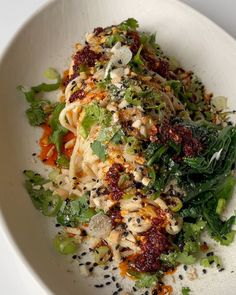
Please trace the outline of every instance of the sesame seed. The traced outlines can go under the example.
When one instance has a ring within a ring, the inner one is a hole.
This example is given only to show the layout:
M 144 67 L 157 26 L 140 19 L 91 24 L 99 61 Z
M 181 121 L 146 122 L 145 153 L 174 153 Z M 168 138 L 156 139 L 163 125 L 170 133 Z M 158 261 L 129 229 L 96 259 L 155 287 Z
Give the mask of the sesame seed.
M 119 268 L 117 267 L 113 267 L 112 271 L 113 270 L 117 270 Z
M 147 291 L 146 290 L 144 294 L 147 295 L 150 293 Z
M 89 261 L 84 264 L 86 265 L 90 265 L 92 263 Z
M 109 275 L 104 275 L 104 278 L 109 278 L 111 276 Z
M 76 177 L 71 178 L 74 180 L 75 180 L 78 178 Z
M 116 287 L 119 288 L 120 288 L 120 284 L 118 283 L 116 283 Z
M 89 272 L 92 272 L 94 268 L 92 266 L 90 269 L 89 267 Z
M 225 270 L 226 269 L 223 268 L 219 269 L 219 272 L 221 272 Z
M 118 250 L 119 249 L 119 245 L 116 245 L 115 249 Z
M 183 267 L 186 272 L 188 268 L 187 265 L 184 265 Z
M 38 154 L 34 153 L 33 152 L 32 156 L 36 156 Z
M 183 280 L 183 277 L 180 273 L 179 278 L 181 280 Z
M 98 263 L 94 263 L 93 266 L 96 267 L 98 266 Z
M 214 254 L 214 252 L 208 252 L 206 255 L 207 257 L 215 255 Z
M 116 291 L 111 295 L 118 295 L 118 292 Z
M 112 277 L 112 281 L 115 282 L 116 280 L 116 279 L 113 275 Z
M 84 252 L 80 255 L 83 256 L 84 256 L 88 253 Z
M 136 220 L 138 224 L 142 221 L 140 220 L 142 219 L 138 218 Z
M 208 270 L 204 269 L 201 271 L 205 274 L 208 272 L 206 271 Z
M 58 227 L 62 226 L 58 223 L 54 225 L 56 226 L 54 227 Z
M 106 270 L 110 267 L 108 266 L 106 266 L 105 265 L 104 270 Z
M 77 255 L 73 255 L 72 258 L 75 259 L 77 258 Z
M 134 287 L 132 288 L 135 293 L 136 291 L 138 290 Z
M 85 263 L 80 263 L 79 266 L 83 266 L 84 264 Z
M 110 285 L 112 283 L 110 282 L 106 282 L 105 285 Z
M 129 223 L 132 219 L 130 216 L 128 219 L 128 221 Z
M 121 289 L 120 287 L 117 291 L 119 292 L 123 291 L 122 287 Z
M 99 285 L 94 285 L 95 288 L 101 288 L 105 285 L 101 284 Z

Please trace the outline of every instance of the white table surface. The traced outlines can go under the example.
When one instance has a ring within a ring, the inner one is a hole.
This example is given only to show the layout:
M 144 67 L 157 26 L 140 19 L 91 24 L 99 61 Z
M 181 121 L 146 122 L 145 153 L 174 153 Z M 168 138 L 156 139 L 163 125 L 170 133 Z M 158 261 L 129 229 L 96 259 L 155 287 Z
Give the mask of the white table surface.
M 0 227 L 0 229 L 0 294 L 3 295 L 44 295 L 44 294 L 37 284 L 37 283 L 33 281 L 30 275 L 21 263 L 16 259 L 15 255 L 10 248 Z M 30 15 L 42 6 L 48 0 L 0 0 L 0 55 L 15 33 Z M 236 38 L 236 0 L 181 0 L 190 5 L 207 16 L 223 28 L 235 38 Z

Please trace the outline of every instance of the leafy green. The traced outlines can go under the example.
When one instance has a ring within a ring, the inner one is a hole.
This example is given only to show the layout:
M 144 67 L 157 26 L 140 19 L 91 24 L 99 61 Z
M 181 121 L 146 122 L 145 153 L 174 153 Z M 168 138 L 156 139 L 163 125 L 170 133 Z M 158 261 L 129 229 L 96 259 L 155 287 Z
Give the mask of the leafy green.
M 36 86 L 31 87 L 30 89 L 26 89 L 22 86 L 18 86 L 17 89 L 21 91 L 25 96 L 26 100 L 30 105 L 30 107 L 26 110 L 26 114 L 30 125 L 35 126 L 39 126 L 47 121 L 48 116 L 50 113 L 52 108 L 51 104 L 48 100 L 39 98 L 36 97 L 37 94 L 43 92 L 50 92 L 56 90 L 60 87 L 61 81 L 60 75 L 53 69 L 51 68 L 47 70 L 46 74 L 47 78 L 57 79 L 57 82 L 53 84 L 42 83 Z
M 36 173 L 31 170 L 26 170 L 25 169 L 24 174 L 26 178 L 25 183 L 25 187 L 36 209 L 41 210 L 42 210 L 45 199 L 51 196 L 52 194 L 51 190 L 46 190 L 41 186 L 50 181 L 45 179 L 40 175 L 41 174 Z
M 121 127 L 118 125 L 114 125 L 112 126 L 106 127 L 101 130 L 98 135 L 97 140 L 105 143 L 111 141 L 115 135 L 119 131 Z
M 158 273 L 154 274 L 148 273 L 142 273 L 135 271 L 129 268 L 128 273 L 137 279 L 135 286 L 138 288 L 149 288 L 155 285 L 158 281 L 158 279 L 160 275 Z
M 195 263 L 196 261 L 196 257 L 195 257 L 192 255 L 188 255 L 187 253 L 183 252 L 179 253 L 178 254 L 176 260 L 179 263 L 187 265 L 191 265 Z
M 141 56 L 141 52 L 143 47 L 143 44 L 141 44 L 137 52 L 134 56 L 131 62 L 130 63 L 132 67 L 135 72 L 141 72 L 143 69 L 144 63 Z
M 110 47 L 111 47 L 117 43 L 117 42 L 121 42 L 124 41 L 124 37 L 117 33 L 116 33 L 112 35 L 107 37 L 106 42 L 106 44 Z
M 109 124 L 111 120 L 111 114 L 106 110 L 95 103 L 85 106 L 85 112 L 84 117 L 81 123 L 80 128 L 80 134 L 85 138 L 87 138 L 92 127 L 94 125 L 99 123 L 100 124 L 103 126 L 109 126 Z
M 65 103 L 61 103 L 57 104 L 52 113 L 50 118 L 49 123 L 52 129 L 52 134 L 50 137 L 51 144 L 52 143 L 54 143 L 59 154 L 61 153 L 62 144 L 63 144 L 62 140 L 64 135 L 68 133 L 68 130 L 61 125 L 59 121 L 59 116 L 61 112 L 64 108 L 65 107 Z
M 89 197 L 86 193 L 82 196 L 77 199 L 67 199 L 62 205 L 57 215 L 57 222 L 64 226 L 75 227 L 76 227 L 81 223 L 88 223 L 92 216 L 96 214 L 95 210 L 91 208 L 89 208 Z
M 91 148 L 94 154 L 98 156 L 98 157 L 103 163 L 106 159 L 106 146 L 99 141 L 97 140 L 96 140 L 92 143 L 91 144 Z
M 67 155 L 65 155 L 61 153 L 62 154 L 58 154 L 58 156 L 56 162 L 59 167 L 68 168 L 69 168 L 69 159 L 65 156 Z
M 132 30 L 136 30 L 139 26 L 138 21 L 133 18 L 129 18 L 125 21 L 123 21 L 119 26 L 118 24 L 118 28 L 125 31 Z
M 189 287 L 182 287 L 182 295 L 190 295 L 191 290 L 190 289 Z

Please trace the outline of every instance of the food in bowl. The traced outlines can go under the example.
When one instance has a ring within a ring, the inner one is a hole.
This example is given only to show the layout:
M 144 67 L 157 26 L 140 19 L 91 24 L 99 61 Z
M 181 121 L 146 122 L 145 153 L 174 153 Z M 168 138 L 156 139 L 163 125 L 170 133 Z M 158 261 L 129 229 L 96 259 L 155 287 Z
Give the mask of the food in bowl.
M 154 34 L 138 31 L 138 22 L 131 18 L 119 24 L 105 28 L 98 27 L 91 33 L 86 35 L 85 45 L 78 43 L 69 70 L 65 71 L 62 79 L 55 70 L 50 68 L 46 72 L 46 77 L 57 80 L 52 84 L 43 83 L 30 88 L 19 87 L 29 104 L 26 114 L 31 125 L 43 128 L 43 134 L 39 142 L 41 150 L 39 157 L 45 165 L 49 165 L 52 169 L 46 178 L 31 170 L 25 170 L 25 186 L 35 207 L 46 216 L 54 218 L 59 230 L 53 242 L 56 250 L 62 254 L 71 255 L 76 259 L 85 255 L 78 255 L 81 245 L 86 245 L 88 252 L 93 254 L 93 267 L 82 263 L 84 274 L 88 275 L 94 267 L 105 267 L 113 261 L 120 270 L 121 276 L 127 276 L 135 281 L 131 292 L 144 288 L 152 290 L 153 294 L 171 294 L 173 287 L 162 284 L 162 278 L 180 265 L 191 265 L 199 262 L 204 268 L 214 264 L 221 272 L 222 266 L 220 258 L 213 253 L 202 237 L 204 231 L 222 245 L 228 245 L 233 242 L 234 234 L 232 227 L 235 221 L 235 215 L 223 220 L 221 216 L 233 194 L 235 184 L 234 167 L 236 156 L 236 128 L 229 119 L 230 112 L 226 111 L 226 97 L 214 97 L 207 93 L 204 86 L 193 72 L 184 70 L 174 58 L 167 57 L 156 42 Z M 54 103 L 41 97 L 43 93 L 53 91 L 61 88 L 61 95 L 58 102 Z M 94 286 L 98 288 L 106 287 L 106 276 L 103 283 Z M 117 294 L 125 289 L 116 283 Z M 183 293 L 188 294 L 188 288 L 183 288 Z

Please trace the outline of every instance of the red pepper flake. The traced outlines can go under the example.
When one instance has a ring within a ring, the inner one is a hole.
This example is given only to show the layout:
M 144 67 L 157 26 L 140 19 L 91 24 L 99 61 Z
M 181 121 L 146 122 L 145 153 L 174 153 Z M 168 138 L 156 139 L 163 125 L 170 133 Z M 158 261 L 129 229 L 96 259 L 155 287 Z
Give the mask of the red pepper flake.
M 180 161 L 182 158 L 182 156 L 192 157 L 197 155 L 201 152 L 203 147 L 201 141 L 193 136 L 192 131 L 188 128 L 180 124 L 176 124 L 172 125 L 168 122 L 164 122 L 158 129 L 158 137 L 163 144 L 167 144 L 169 140 L 170 141 L 171 141 L 178 145 L 179 144 L 183 145 L 182 146 L 182 155 L 175 155 L 173 159 L 176 161 Z
M 126 36 L 131 40 L 130 50 L 131 50 L 133 54 L 136 54 L 141 44 L 140 39 L 139 33 L 134 31 L 128 31 Z
M 116 206 L 113 207 L 109 210 L 108 215 L 110 218 L 113 226 L 114 228 L 117 224 L 122 223 L 122 218 L 120 210 L 120 208 Z
M 111 194 L 111 196 L 113 200 L 120 200 L 123 194 L 123 190 L 118 186 L 119 179 L 120 177 L 120 173 L 124 171 L 124 167 L 120 164 L 118 163 L 114 163 L 109 169 L 106 175 L 106 180 L 108 183 L 108 189 Z
M 153 226 L 147 231 L 142 234 L 144 238 L 143 242 L 141 246 L 142 254 L 138 255 L 134 262 L 134 266 L 137 271 L 144 272 L 154 272 L 160 269 L 161 267 L 159 257 L 161 254 L 166 252 L 171 246 L 167 236 L 159 230 L 158 229 L 157 227 Z
M 85 93 L 83 89 L 78 89 L 80 90 L 77 90 L 73 93 L 72 94 L 69 99 L 69 103 L 70 101 L 71 103 L 79 99 L 81 99 L 85 97 Z
M 103 32 L 105 30 L 101 27 L 96 27 L 98 28 L 95 28 L 93 32 L 96 36 Z
M 86 65 L 90 67 L 92 67 L 94 66 L 96 61 L 101 57 L 101 53 L 97 53 L 92 50 L 91 50 L 89 45 L 87 45 L 81 50 L 76 53 L 74 57 L 74 65 L 73 67 L 74 71 L 78 70 L 80 64 L 81 65 Z
M 147 65 L 148 69 L 159 74 L 160 75 L 165 78 L 168 78 L 169 76 L 169 65 L 168 61 L 158 58 L 155 56 L 151 54 L 146 50 L 145 50 L 141 52 L 142 56 L 145 60 L 147 63 Z

